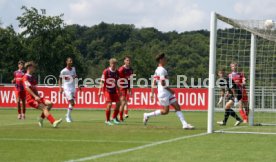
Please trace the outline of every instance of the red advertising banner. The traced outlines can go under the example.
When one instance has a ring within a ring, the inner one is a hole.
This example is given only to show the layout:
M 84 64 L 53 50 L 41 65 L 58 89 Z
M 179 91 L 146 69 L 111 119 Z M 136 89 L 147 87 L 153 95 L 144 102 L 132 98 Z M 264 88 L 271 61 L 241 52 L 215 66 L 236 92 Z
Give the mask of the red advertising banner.
M 175 94 L 178 101 L 183 111 L 184 110 L 207 110 L 208 102 L 208 89 L 204 88 L 193 88 L 189 89 L 183 88 L 174 88 Z M 98 90 L 97 88 L 82 88 L 82 90 L 76 92 L 76 103 L 75 108 L 105 108 L 105 101 L 104 97 L 99 98 L 97 94 Z M 152 103 L 150 97 L 150 88 L 133 88 L 132 95 L 129 100 L 129 108 L 138 109 L 155 109 L 160 108 L 157 97 Z M 68 105 L 65 95 L 60 93 L 58 87 L 38 87 L 39 93 L 42 97 L 48 99 L 54 103 L 54 108 L 66 108 Z M 14 87 L 0 87 L 0 108 L 16 107 L 16 96 L 14 92 Z

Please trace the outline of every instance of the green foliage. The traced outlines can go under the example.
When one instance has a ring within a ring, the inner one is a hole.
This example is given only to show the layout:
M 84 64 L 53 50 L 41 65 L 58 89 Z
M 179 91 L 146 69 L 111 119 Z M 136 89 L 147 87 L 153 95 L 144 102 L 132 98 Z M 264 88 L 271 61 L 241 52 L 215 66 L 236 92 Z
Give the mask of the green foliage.
M 90 27 L 76 25 L 66 26 L 64 29 L 74 37 L 74 44 L 82 54 L 88 67 L 87 72 L 87 76 L 93 78 L 101 76 L 102 70 L 108 66 L 108 59 L 112 57 L 116 57 L 122 65 L 124 56 L 128 55 L 132 57 L 132 65 L 138 77 L 142 77 L 149 78 L 154 72 L 156 65 L 154 58 L 157 53 L 162 52 L 166 52 L 170 60 L 168 66 L 171 79 L 171 84 L 176 84 L 176 75 L 179 74 L 188 75 L 188 77 L 207 77 L 208 75 L 206 67 L 208 67 L 208 56 L 209 32 L 205 31 L 189 32 L 182 33 L 172 32 L 163 33 L 153 28 L 146 28 L 138 29 L 131 25 L 125 25 L 107 24 L 102 22 L 98 25 Z
M 80 63 L 83 61 L 80 53 L 71 43 L 70 35 L 64 30 L 64 25 L 62 15 L 56 16 L 47 16 L 39 14 L 37 9 L 33 8 L 28 9 L 23 5 L 22 10 L 24 11 L 22 15 L 17 18 L 19 22 L 19 27 L 24 29 L 21 35 L 24 39 L 23 40 L 23 45 L 27 52 L 26 60 L 33 60 L 38 63 L 39 67 L 39 71 L 38 72 L 42 78 L 47 75 L 51 74 L 52 75 L 58 76 L 60 71 L 65 64 L 66 57 L 70 56 L 74 58 L 76 66 L 78 66 L 81 74 L 84 66 Z
M 33 60 L 39 64 L 39 68 L 38 72 L 42 78 L 47 75 L 53 75 L 58 76 L 59 71 L 63 68 L 66 57 L 70 56 L 74 58 L 78 74 L 83 77 L 99 78 L 102 72 L 108 65 L 108 61 L 112 56 L 120 60 L 119 65 L 123 64 L 123 57 L 127 55 L 131 56 L 134 70 L 138 77 L 150 78 L 156 68 L 155 55 L 160 52 L 164 52 L 168 55 L 169 59 L 168 67 L 171 80 L 171 84 L 176 84 L 176 75 L 182 74 L 191 77 L 207 77 L 208 51 L 209 31 L 199 31 L 180 33 L 174 32 L 161 32 L 154 28 L 147 28 L 137 29 L 134 25 L 120 24 L 122 25 L 102 23 L 91 27 L 81 26 L 76 24 L 66 26 L 62 18 L 63 15 L 51 16 L 41 15 L 36 8 L 29 8 L 22 6 L 23 14 L 16 19 L 19 21 L 19 26 L 23 31 L 19 35 L 14 31 L 12 27 L 0 30 L 1 34 L 0 38 L 1 40 L 0 48 L 1 66 L 3 78 L 3 82 L 10 82 L 12 76 L 10 75 L 16 68 L 18 59 Z

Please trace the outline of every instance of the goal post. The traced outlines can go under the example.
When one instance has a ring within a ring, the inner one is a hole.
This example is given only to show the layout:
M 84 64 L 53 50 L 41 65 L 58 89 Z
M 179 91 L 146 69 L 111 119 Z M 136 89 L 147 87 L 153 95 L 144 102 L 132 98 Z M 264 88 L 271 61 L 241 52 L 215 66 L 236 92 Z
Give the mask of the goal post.
M 215 12 L 212 12 L 211 14 L 210 33 L 210 41 L 209 54 L 210 52 L 209 61 L 209 78 L 208 97 L 208 120 L 207 133 L 211 133 L 213 132 L 214 122 L 214 115 L 215 97 L 214 99 L 215 93 L 215 81 L 216 63 L 216 39 L 217 21 L 217 17 Z
M 250 55 L 250 88 L 249 95 L 250 93 L 249 100 L 249 111 L 250 109 L 249 118 L 249 124 L 250 126 L 254 126 L 254 114 L 255 96 L 255 79 L 256 55 L 256 36 L 253 34 L 251 34 Z
M 233 19 L 226 17 L 212 11 L 210 22 L 209 67 L 208 107 L 208 116 L 207 133 L 213 133 L 222 128 L 215 124 L 216 120 L 223 118 L 223 114 L 225 106 L 226 99 L 224 99 L 224 104 L 220 106 L 216 105 L 219 95 L 219 88 L 216 84 L 217 77 L 216 76 L 218 69 L 226 69 L 227 74 L 232 73 L 229 63 L 233 62 L 237 63 L 237 72 L 244 76 L 246 84 L 241 89 L 246 92 L 242 94 L 247 94 L 248 100 L 243 102 L 243 108 L 245 108 L 249 123 L 241 125 L 243 126 L 232 129 L 237 132 L 247 133 L 258 132 L 263 133 L 276 134 L 276 110 L 275 106 L 276 88 L 276 34 L 274 21 L 270 20 L 243 20 Z M 238 107 L 233 106 L 232 109 L 242 118 L 242 114 Z M 256 127 L 256 125 L 265 125 L 270 126 L 265 128 Z M 228 123 L 225 129 L 229 128 L 230 123 Z M 234 122 L 232 118 L 229 122 Z M 232 134 L 235 131 L 231 131 Z

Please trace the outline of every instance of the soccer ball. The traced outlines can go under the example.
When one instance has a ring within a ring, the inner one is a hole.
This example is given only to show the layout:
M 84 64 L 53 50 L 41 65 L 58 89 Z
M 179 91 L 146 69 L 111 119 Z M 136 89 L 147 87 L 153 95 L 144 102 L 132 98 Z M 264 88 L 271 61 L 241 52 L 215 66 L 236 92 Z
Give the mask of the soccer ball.
M 274 26 L 274 21 L 272 20 L 266 20 L 264 23 L 264 25 L 265 29 L 269 30 L 273 28 Z

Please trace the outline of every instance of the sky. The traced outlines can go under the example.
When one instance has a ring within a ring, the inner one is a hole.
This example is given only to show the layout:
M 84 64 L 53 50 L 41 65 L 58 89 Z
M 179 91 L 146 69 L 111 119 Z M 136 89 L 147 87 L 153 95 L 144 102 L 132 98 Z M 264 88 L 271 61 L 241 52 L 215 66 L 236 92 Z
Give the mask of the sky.
M 214 11 L 228 17 L 238 19 L 269 19 L 276 20 L 276 0 L 0 0 L 0 19 L 2 23 L 2 28 L 12 24 L 17 31 L 20 31 L 16 17 L 22 14 L 21 6 L 34 7 L 38 9 L 46 9 L 47 15 L 57 15 L 64 14 L 64 19 L 66 24 L 77 24 L 91 26 L 102 22 L 120 24 L 134 24 L 137 28 L 146 27 L 154 27 L 161 31 L 176 31 L 180 32 L 204 29 L 209 29 L 210 12 Z

